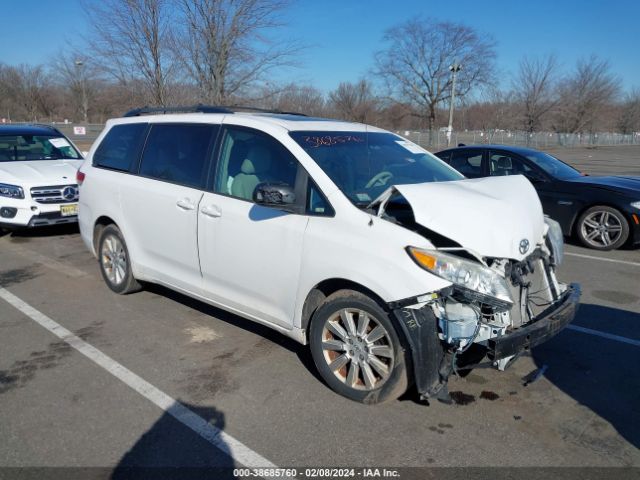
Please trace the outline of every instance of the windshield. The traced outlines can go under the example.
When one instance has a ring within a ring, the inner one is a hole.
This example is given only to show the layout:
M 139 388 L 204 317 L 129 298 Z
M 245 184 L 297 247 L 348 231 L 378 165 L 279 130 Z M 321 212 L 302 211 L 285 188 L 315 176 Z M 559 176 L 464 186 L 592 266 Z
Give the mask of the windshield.
M 367 205 L 391 185 L 460 180 L 466 178 L 420 147 L 394 134 L 378 132 L 326 132 L 298 131 L 290 133 L 291 137 L 308 153 L 339 188 L 357 205 Z
M 0 162 L 21 161 L 53 160 L 58 159 L 82 159 L 80 153 L 71 145 L 67 139 L 58 135 L 33 135 L 26 134 L 22 135 L 0 135 Z
M 574 178 L 582 174 L 577 170 L 549 154 L 542 152 L 527 152 L 526 157 L 541 168 L 547 173 L 555 178 L 563 180 Z

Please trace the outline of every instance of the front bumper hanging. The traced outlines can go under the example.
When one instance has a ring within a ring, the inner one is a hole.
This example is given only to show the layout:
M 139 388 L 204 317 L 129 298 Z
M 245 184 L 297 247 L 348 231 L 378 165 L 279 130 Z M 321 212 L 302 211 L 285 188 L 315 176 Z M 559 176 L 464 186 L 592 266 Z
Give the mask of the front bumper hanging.
M 411 352 L 415 382 L 418 392 L 425 398 L 447 396 L 447 380 L 453 369 L 452 353 L 444 347 L 438 335 L 438 321 L 429 305 L 419 309 L 405 308 L 393 308 L 393 315 L 401 326 Z M 493 361 L 513 356 L 523 352 L 552 338 L 574 319 L 578 307 L 581 293 L 579 284 L 571 284 L 558 300 L 529 324 L 512 332 L 488 341 L 488 355 Z
M 580 285 L 571 283 L 558 301 L 552 305 L 529 324 L 508 334 L 488 340 L 489 356 L 493 361 L 517 355 L 552 338 L 573 320 L 577 311 L 581 294 Z

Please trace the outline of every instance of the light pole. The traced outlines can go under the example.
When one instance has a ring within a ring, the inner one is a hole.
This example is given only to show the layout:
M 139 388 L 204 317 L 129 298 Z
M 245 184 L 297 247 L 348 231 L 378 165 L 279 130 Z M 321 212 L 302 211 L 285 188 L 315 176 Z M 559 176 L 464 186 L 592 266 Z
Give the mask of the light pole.
M 88 101 L 86 89 L 86 80 L 83 61 L 77 59 L 75 63 L 76 68 L 78 77 L 79 77 L 81 89 L 81 106 L 84 124 L 88 124 Z
M 450 146 L 451 142 L 453 127 L 453 116 L 455 97 L 455 87 L 456 75 L 461 69 L 461 65 L 455 62 L 455 59 L 454 62 L 449 68 L 452 73 L 452 81 L 450 101 L 449 122 L 447 130 L 447 146 Z

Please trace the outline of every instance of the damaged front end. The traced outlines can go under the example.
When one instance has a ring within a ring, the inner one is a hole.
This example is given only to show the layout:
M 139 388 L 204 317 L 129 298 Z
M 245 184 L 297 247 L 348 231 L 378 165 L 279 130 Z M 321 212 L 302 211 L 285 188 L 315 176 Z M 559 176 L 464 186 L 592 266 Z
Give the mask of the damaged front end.
M 418 266 L 451 283 L 448 288 L 389 304 L 391 310 L 403 329 L 411 350 L 416 385 L 423 398 L 435 397 L 447 400 L 447 378 L 458 369 L 469 369 L 486 356 L 494 367 L 503 370 L 519 355 L 553 337 L 575 317 L 581 291 L 577 284 L 566 285 L 557 281 L 555 271 L 563 256 L 563 238 L 559 223 L 542 216 L 541 209 L 532 209 L 528 203 L 532 188 L 518 180 L 512 180 L 508 183 L 502 180 L 501 184 L 507 189 L 521 187 L 520 204 L 511 201 L 501 212 L 508 212 L 499 219 L 502 236 L 489 244 L 481 235 L 488 227 L 470 233 L 462 227 L 451 222 L 445 224 L 446 236 L 433 228 L 437 215 L 414 207 L 428 202 L 428 188 L 397 186 L 377 202 L 377 215 L 421 234 L 433 244 L 433 248 L 407 247 L 407 252 Z M 473 190 L 479 201 L 501 201 L 493 191 L 490 196 L 485 190 L 490 182 L 472 184 Z M 494 205 L 494 218 L 502 205 Z M 540 204 L 533 191 L 534 206 Z M 438 185 L 440 196 L 447 189 Z M 491 230 L 491 236 L 501 233 Z
M 555 266 L 551 252 L 545 246 L 541 246 L 521 262 L 505 259 L 487 259 L 486 267 L 502 275 L 512 301 L 507 303 L 503 298 L 492 299 L 484 294 L 455 284 L 441 291 L 391 304 L 393 314 L 402 326 L 412 352 L 415 379 L 418 390 L 424 398 L 447 398 L 446 386 L 448 377 L 458 368 L 469 369 L 469 357 L 479 359 L 486 356 L 496 368 L 503 370 L 516 358 L 533 347 L 552 338 L 574 318 L 580 298 L 580 287 L 576 284 L 566 285 L 558 282 L 555 277 Z

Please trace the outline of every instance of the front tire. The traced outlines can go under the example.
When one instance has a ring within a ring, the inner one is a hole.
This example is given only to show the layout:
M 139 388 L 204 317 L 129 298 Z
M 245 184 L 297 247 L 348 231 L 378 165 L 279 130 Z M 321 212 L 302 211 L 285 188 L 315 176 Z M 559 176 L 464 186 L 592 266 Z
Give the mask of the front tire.
M 119 229 L 114 225 L 108 225 L 101 231 L 98 246 L 98 256 L 102 277 L 109 288 L 116 293 L 121 294 L 128 294 L 141 290 L 141 286 L 134 277 L 132 272 L 130 256 L 124 239 Z
M 599 205 L 587 209 L 579 218 L 576 228 L 576 234 L 581 243 L 588 248 L 605 251 L 619 248 L 627 241 L 629 234 L 629 225 L 625 217 L 619 210 L 607 206 Z
M 327 384 L 336 392 L 352 400 L 367 404 L 380 403 L 396 399 L 405 392 L 409 384 L 408 367 L 408 356 L 400 341 L 399 335 L 388 314 L 372 299 L 358 292 L 347 290 L 341 290 L 328 297 L 323 305 L 318 308 L 312 317 L 309 335 L 311 352 L 318 371 Z

